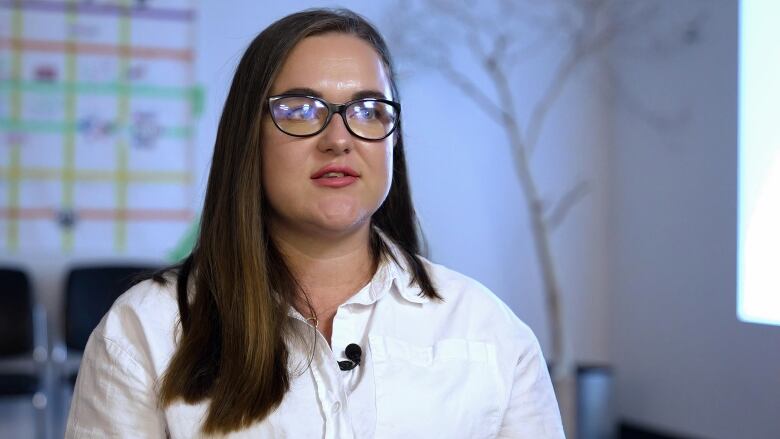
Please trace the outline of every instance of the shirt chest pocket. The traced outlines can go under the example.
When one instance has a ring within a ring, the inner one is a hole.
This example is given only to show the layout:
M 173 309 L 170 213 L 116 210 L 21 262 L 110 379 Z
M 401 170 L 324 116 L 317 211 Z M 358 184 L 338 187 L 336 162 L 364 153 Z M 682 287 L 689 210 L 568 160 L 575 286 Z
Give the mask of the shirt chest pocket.
M 505 398 L 501 389 L 496 359 L 495 346 L 483 342 L 460 339 L 446 339 L 427 346 L 416 345 L 394 338 L 382 336 L 371 336 L 369 340 L 375 378 L 377 421 L 376 438 L 416 437 L 437 438 L 485 438 L 494 436 L 499 426 L 502 402 Z

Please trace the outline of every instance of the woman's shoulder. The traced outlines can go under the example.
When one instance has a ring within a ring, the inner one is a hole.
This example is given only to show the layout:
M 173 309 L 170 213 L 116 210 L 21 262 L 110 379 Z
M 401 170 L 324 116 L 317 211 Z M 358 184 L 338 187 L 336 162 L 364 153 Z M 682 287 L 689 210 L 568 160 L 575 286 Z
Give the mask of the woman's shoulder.
M 423 257 L 420 257 L 430 277 L 433 284 L 437 291 L 442 297 L 444 302 L 453 302 L 460 303 L 464 301 L 474 305 L 491 309 L 509 310 L 502 300 L 491 290 L 481 282 L 467 275 L 441 264 L 433 262 Z
M 119 309 L 141 309 L 150 307 L 154 307 L 164 304 L 171 303 L 176 304 L 177 300 L 176 296 L 177 281 L 175 273 L 168 272 L 163 275 L 145 279 L 137 283 L 117 298 L 112 307 L 112 310 Z
M 505 302 L 486 286 L 477 280 L 469 276 L 443 265 L 431 261 L 421 257 L 425 267 L 437 292 L 442 298 L 434 308 L 459 321 L 468 322 L 467 327 L 476 328 L 482 331 L 495 333 L 497 335 L 509 336 L 514 335 L 521 338 L 536 339 L 531 329 L 507 306 Z
M 175 275 L 167 274 L 160 278 L 152 278 L 141 281 L 119 296 L 110 309 L 106 317 L 118 317 L 125 319 L 132 315 L 142 321 L 168 320 L 178 317 L 177 284 Z
M 150 279 L 136 284 L 117 299 L 89 337 L 80 363 L 67 430 L 66 437 L 115 437 L 134 434 L 145 437 L 161 437 L 165 428 L 163 412 L 157 409 L 157 385 L 166 368 L 175 349 L 174 337 L 177 318 L 177 309 L 174 279 L 165 283 Z
M 152 363 L 156 369 L 160 369 L 175 349 L 175 337 L 179 316 L 176 295 L 176 276 L 165 276 L 163 283 L 158 279 L 147 279 L 135 285 L 118 298 L 92 333 L 89 343 L 98 344 L 108 344 L 130 356 L 140 363 Z

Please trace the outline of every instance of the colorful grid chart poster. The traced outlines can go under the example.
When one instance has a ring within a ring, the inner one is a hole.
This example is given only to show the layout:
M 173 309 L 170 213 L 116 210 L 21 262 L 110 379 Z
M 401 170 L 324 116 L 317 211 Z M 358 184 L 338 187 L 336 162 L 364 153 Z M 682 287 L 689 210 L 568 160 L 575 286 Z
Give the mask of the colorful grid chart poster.
M 193 219 L 194 126 L 201 95 L 194 82 L 194 7 L 191 0 L 109 1 L 64 0 L 60 1 L 0 0 L 0 252 L 26 251 L 67 254 L 112 252 L 161 256 L 176 245 Z

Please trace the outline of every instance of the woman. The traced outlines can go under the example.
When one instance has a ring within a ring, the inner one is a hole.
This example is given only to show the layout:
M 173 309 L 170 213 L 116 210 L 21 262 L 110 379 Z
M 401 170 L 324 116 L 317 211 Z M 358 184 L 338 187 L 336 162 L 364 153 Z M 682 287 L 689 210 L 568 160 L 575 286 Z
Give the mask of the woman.
M 182 265 L 135 286 L 118 300 L 90 338 L 80 370 L 68 424 L 67 437 L 161 437 L 186 438 L 203 436 L 312 438 L 421 437 L 468 438 L 493 437 L 563 438 L 559 415 L 542 354 L 533 333 L 481 284 L 421 258 L 406 171 L 398 99 L 389 52 L 379 33 L 361 17 L 344 10 L 311 10 L 287 16 L 268 27 L 251 43 L 238 66 L 219 126 L 197 245 Z

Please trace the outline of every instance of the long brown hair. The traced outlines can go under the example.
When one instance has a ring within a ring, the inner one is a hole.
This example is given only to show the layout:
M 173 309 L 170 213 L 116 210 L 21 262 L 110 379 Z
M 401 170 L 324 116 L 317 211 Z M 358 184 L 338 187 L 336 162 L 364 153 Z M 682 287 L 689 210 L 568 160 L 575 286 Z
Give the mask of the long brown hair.
M 285 340 L 289 323 L 287 311 L 301 291 L 287 264 L 270 237 L 266 226 L 269 208 L 265 201 L 261 183 L 261 123 L 269 91 L 285 59 L 295 45 L 305 37 L 332 32 L 345 33 L 361 38 L 373 46 L 385 64 L 395 100 L 398 94 L 388 48 L 377 30 L 361 16 L 344 9 L 312 9 L 287 16 L 270 25 L 251 42 L 237 67 L 219 124 L 197 242 L 190 256 L 177 267 L 177 289 L 181 328 L 177 348 L 161 381 L 160 402 L 164 407 L 180 399 L 192 404 L 207 399 L 211 403 L 202 429 L 206 433 L 225 433 L 243 428 L 264 419 L 279 405 L 289 388 L 288 350 Z M 393 154 L 393 176 L 388 196 L 372 218 L 372 224 L 397 245 L 422 295 L 439 298 L 421 261 L 416 255 L 420 250 L 417 222 L 410 194 L 400 125 Z M 385 244 L 372 228 L 371 247 L 375 261 L 390 254 Z

